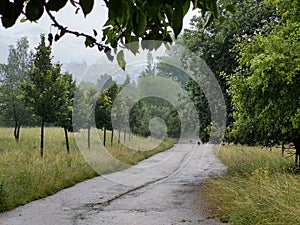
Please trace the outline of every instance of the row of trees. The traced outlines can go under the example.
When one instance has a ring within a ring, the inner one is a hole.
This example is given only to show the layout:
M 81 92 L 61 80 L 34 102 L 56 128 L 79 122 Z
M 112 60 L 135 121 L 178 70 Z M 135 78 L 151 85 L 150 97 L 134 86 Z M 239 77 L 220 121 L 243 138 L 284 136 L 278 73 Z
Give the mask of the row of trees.
M 300 94 L 300 21 L 299 14 L 300 6 L 298 0 L 284 1 L 286 0 L 278 0 L 271 3 L 277 8 L 280 15 L 277 23 L 273 26 L 270 32 L 248 36 L 236 46 L 235 52 L 238 54 L 238 66 L 232 75 L 228 77 L 230 87 L 229 92 L 232 98 L 235 121 L 232 126 L 232 132 L 233 138 L 238 140 L 243 143 L 258 144 L 271 147 L 278 144 L 283 145 L 287 143 L 293 143 L 296 149 L 296 153 L 295 162 L 300 165 L 300 104 L 299 98 Z
M 121 136 L 121 132 L 123 132 L 123 140 L 126 141 L 126 134 L 130 138 L 130 134 L 134 134 L 147 137 L 151 135 L 157 138 L 162 138 L 165 134 L 174 137 L 178 137 L 180 134 L 180 123 L 177 112 L 173 106 L 168 101 L 155 97 L 149 97 L 138 99 L 129 95 L 120 93 L 122 89 L 128 85 L 131 87 L 130 91 L 138 95 L 138 92 L 143 92 L 143 87 L 139 80 L 130 82 L 129 75 L 126 79 L 124 84 L 119 85 L 110 78 L 104 79 L 104 83 L 99 81 L 95 84 L 87 82 L 82 82 L 79 86 L 79 88 L 76 93 L 73 112 L 73 127 L 76 131 L 83 128 L 87 129 L 88 133 L 88 146 L 90 146 L 90 129 L 94 126 L 99 129 L 102 129 L 104 134 L 103 141 L 103 145 L 106 145 L 107 130 L 111 130 L 111 141 L 113 143 L 114 131 L 117 130 L 118 141 L 120 144 Z M 158 117 L 166 121 L 167 129 L 166 133 L 158 125 L 151 130 L 149 128 L 150 120 L 156 117 Z M 143 73 L 142 77 L 152 76 L 156 75 L 146 69 Z M 105 77 L 106 75 L 101 76 Z
M 44 130 L 45 124 L 63 127 L 65 134 L 67 152 L 69 153 L 68 131 L 78 131 L 81 129 L 87 129 L 88 133 L 88 148 L 90 148 L 90 128 L 95 127 L 104 131 L 103 145 L 106 145 L 106 137 L 107 130 L 111 130 L 111 142 L 113 142 L 114 132 L 116 128 L 118 132 L 119 144 L 120 142 L 121 130 L 124 134 L 124 142 L 127 133 L 131 133 L 146 136 L 152 135 L 149 129 L 149 121 L 155 117 L 160 117 L 164 119 L 170 127 L 167 131 L 169 135 L 176 136 L 180 135 L 180 122 L 178 122 L 178 116 L 170 104 L 162 99 L 156 98 L 145 98 L 134 103 L 129 116 L 129 123 L 131 131 L 127 130 L 125 122 L 129 111 L 128 105 L 132 104 L 134 99 L 123 96 L 119 96 L 119 101 L 113 109 L 113 104 L 118 94 L 124 86 L 130 84 L 130 80 L 128 76 L 124 85 L 119 85 L 111 79 L 107 74 L 101 75 L 96 84 L 86 82 L 82 82 L 77 86 L 70 73 L 61 73 L 61 64 L 52 64 L 51 47 L 46 45 L 45 36 L 41 34 L 41 40 L 39 44 L 35 49 L 35 53 L 29 50 L 29 44 L 27 38 L 24 37 L 17 41 L 16 47 L 10 45 L 8 59 L 6 64 L 1 64 L 1 83 L 0 87 L 1 101 L 1 116 L 3 120 L 13 121 L 15 126 L 14 133 L 16 142 L 19 142 L 20 134 L 20 129 L 22 125 L 32 126 L 33 125 L 40 125 L 41 129 L 40 146 L 40 153 L 43 157 L 44 141 Z M 159 129 L 155 129 L 158 131 L 154 134 L 157 138 L 161 138 L 165 133 L 160 133 Z M 146 69 L 143 76 L 148 76 L 153 75 L 153 71 L 149 71 Z M 135 88 L 140 84 L 137 80 Z M 148 64 L 154 63 L 150 59 Z
M 76 86 L 71 74 L 67 73 L 61 73 L 61 64 L 52 64 L 51 47 L 45 45 L 45 36 L 41 34 L 41 42 L 36 48 L 36 54 L 29 50 L 29 44 L 26 37 L 18 39 L 16 48 L 12 46 L 9 47 L 9 56 L 6 64 L 1 64 L 1 102 L 2 116 L 6 119 L 14 121 L 15 124 L 14 135 L 17 142 L 19 141 L 20 133 L 20 129 L 23 124 L 29 124 L 32 122 L 40 124 L 41 130 L 40 155 L 43 156 L 44 141 L 44 129 L 45 123 L 51 123 L 63 127 L 65 131 L 67 150 L 69 152 L 68 138 L 67 131 L 71 129 L 71 121 L 73 97 Z
M 236 9 L 234 20 L 227 20 L 222 23 L 215 21 L 208 27 L 204 27 L 205 17 L 194 18 L 192 22 L 194 29 L 185 31 L 181 40 L 189 50 L 196 53 L 205 60 L 216 76 L 226 98 L 227 114 L 227 128 L 226 141 L 253 145 L 257 144 L 270 147 L 289 143 L 293 143 L 296 149 L 296 163 L 300 162 L 300 132 L 299 128 L 300 114 L 299 90 L 300 84 L 299 75 L 299 57 L 300 53 L 299 44 L 300 24 L 298 13 L 300 9 L 298 0 L 289 1 L 285 0 L 268 1 L 260 0 L 235 1 Z M 204 109 L 204 127 L 208 127 L 211 122 L 207 103 L 203 91 L 191 79 L 186 85 L 200 113 Z M 189 63 L 189 55 L 181 59 L 191 71 L 197 71 L 197 67 Z
M 215 74 L 225 97 L 227 110 L 227 141 L 270 146 L 292 142 L 296 148 L 296 163 L 300 160 L 300 135 L 299 128 L 300 114 L 299 99 L 299 31 L 299 0 L 277 0 L 270 3 L 263 0 L 243 0 L 232 2 L 236 5 L 235 19 L 225 19 L 231 16 L 227 11 L 222 11 L 222 21 L 212 21 L 209 27 L 205 26 L 208 18 L 206 16 L 195 18 L 192 22 L 194 29 L 186 30 L 178 42 L 182 43 L 197 56 L 205 61 Z M 82 116 L 72 105 L 75 84 L 68 74 L 60 74 L 60 65 L 51 65 L 50 48 L 45 46 L 43 36 L 35 54 L 28 52 L 26 47 L 19 50 L 10 49 L 8 64 L 0 66 L 3 75 L 1 89 L 12 90 L 14 98 L 5 95 L 6 91 L 1 91 L 3 101 L 1 105 L 15 122 L 15 136 L 18 141 L 20 127 L 27 114 L 36 115 L 43 128 L 44 122 L 54 122 L 67 130 L 72 110 L 75 116 Z M 197 62 L 191 60 L 190 54 L 181 54 L 179 48 L 175 45 L 168 56 L 155 66 L 149 56 L 148 65 L 143 75 L 155 74 L 161 76 L 170 77 L 187 90 L 198 111 L 200 136 L 203 141 L 208 141 L 211 134 L 210 126 L 215 122 L 212 121 L 206 94 L 199 86 L 182 71 L 175 68 L 166 63 L 178 60 L 192 73 L 196 76 L 201 76 Z M 126 127 L 123 123 L 126 110 L 126 106 L 131 99 L 125 98 L 118 105 L 121 109 L 117 113 L 113 111 L 112 103 L 122 87 L 114 83 L 99 94 L 97 88 L 88 86 L 79 91 L 79 100 L 91 115 L 81 118 L 96 118 L 96 126 L 105 130 L 114 130 L 112 125 L 116 119 L 119 132 Z M 150 118 L 157 115 L 167 121 L 168 133 L 177 136 L 180 132 L 180 123 L 176 109 L 168 103 L 160 99 L 153 98 L 149 99 L 145 98 L 135 104 L 131 111 L 130 124 L 133 132 L 147 136 L 150 132 L 148 125 Z M 79 118 L 81 125 L 77 127 L 90 129 L 91 121 Z M 17 110 L 16 105 L 22 108 L 22 104 L 26 105 L 30 112 Z M 17 60 L 16 52 L 24 52 L 25 57 Z M 10 74 L 25 75 L 17 78 Z M 37 102 L 38 96 L 46 101 Z M 42 85 L 51 83 L 51 87 L 44 86 L 39 89 Z M 39 83 L 42 78 L 47 80 L 43 84 Z M 8 110 L 7 105 L 14 106 Z M 178 97 L 178 101 L 186 102 Z M 15 79 L 19 82 L 9 82 Z M 48 56 L 43 59 L 42 54 Z M 54 103 L 50 106 L 51 99 Z M 60 93 L 56 97 L 52 95 Z

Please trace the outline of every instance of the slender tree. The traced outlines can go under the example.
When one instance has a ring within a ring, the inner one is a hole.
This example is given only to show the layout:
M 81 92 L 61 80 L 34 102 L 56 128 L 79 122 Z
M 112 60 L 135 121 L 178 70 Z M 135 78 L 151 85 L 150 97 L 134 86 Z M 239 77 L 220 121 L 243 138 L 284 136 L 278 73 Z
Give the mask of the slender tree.
M 279 0 L 274 2 L 281 14 L 281 20 L 268 35 L 264 34 L 249 36 L 240 44 L 236 47 L 239 51 L 239 66 L 235 73 L 229 77 L 230 91 L 233 101 L 234 117 L 235 121 L 232 128 L 232 134 L 236 141 L 244 143 L 259 144 L 270 147 L 279 144 L 292 142 L 296 147 L 295 161 L 300 167 L 300 104 L 299 100 L 300 92 L 300 75 L 299 71 L 300 59 L 300 22 L 299 17 L 294 15 L 300 10 L 299 1 L 295 0 L 291 1 L 288 8 L 285 0 Z
M 61 65 L 57 64 L 53 65 L 51 61 L 51 47 L 45 45 L 45 36 L 41 34 L 41 40 L 39 44 L 36 48 L 36 53 L 34 54 L 33 67 L 32 69 L 28 71 L 28 79 L 24 80 L 21 84 L 22 96 L 25 101 L 27 106 L 31 109 L 34 114 L 38 119 L 41 125 L 40 142 L 40 154 L 43 158 L 44 148 L 44 131 L 45 123 L 48 122 L 52 123 L 56 121 L 58 111 L 64 107 L 65 102 L 68 97 L 68 93 L 66 87 L 66 83 L 64 79 L 69 76 L 63 76 L 61 73 Z
M 63 83 L 60 85 L 65 89 L 64 92 L 65 94 L 60 97 L 64 98 L 64 104 L 60 106 L 60 108 L 56 111 L 56 115 L 55 122 L 58 126 L 60 126 L 64 129 L 66 146 L 67 151 L 68 155 L 70 151 L 68 135 L 68 131 L 73 131 L 72 120 L 73 105 L 74 95 L 76 87 L 75 81 L 72 79 L 72 75 L 68 73 L 66 73 L 62 75 L 62 79 L 59 81 Z
M 103 144 L 105 147 L 106 143 L 106 133 L 107 129 L 111 129 L 111 110 L 112 104 L 111 99 L 108 95 L 108 89 L 106 89 L 98 97 L 95 109 L 95 113 L 96 127 L 99 129 L 103 129 L 104 135 L 103 140 Z
M 227 117 L 227 127 L 233 122 L 231 103 L 231 99 L 227 90 L 229 86 L 224 75 L 233 73 L 238 65 L 237 56 L 237 52 L 231 50 L 245 35 L 250 35 L 264 33 L 269 33 L 273 24 L 277 22 L 278 18 L 276 7 L 266 3 L 264 0 L 234 0 L 236 7 L 236 11 L 233 19 L 225 20 L 221 23 L 214 21 L 207 27 L 204 26 L 206 19 L 205 17 L 197 17 L 192 20 L 193 29 L 185 31 L 181 40 L 190 52 L 198 56 L 206 63 L 214 74 L 221 88 L 226 101 Z M 208 141 L 208 128 L 211 124 L 208 103 L 204 95 L 203 91 L 195 81 L 189 80 L 186 86 L 186 90 L 190 93 L 199 113 L 200 129 L 201 137 Z M 200 60 L 192 61 L 189 53 L 181 57 L 182 64 L 201 80 L 201 67 Z
M 1 100 L 1 110 L 2 114 L 6 119 L 13 120 L 15 124 L 14 129 L 14 136 L 17 143 L 19 141 L 20 129 L 22 124 L 28 120 L 30 116 L 30 112 L 25 108 L 25 104 L 24 100 L 20 98 L 21 91 L 20 86 L 20 82 L 22 82 L 28 78 L 26 71 L 30 69 L 32 64 L 32 59 L 33 53 L 29 49 L 29 43 L 26 37 L 24 37 L 17 40 L 16 47 L 12 46 L 9 46 L 9 53 L 7 61 L 7 64 L 1 64 L 0 67 L 1 84 L 0 88 Z
M 79 131 L 82 129 L 86 129 L 87 131 L 87 146 L 89 150 L 90 148 L 90 131 L 93 126 L 95 126 L 95 107 L 99 93 L 97 91 L 95 85 L 91 84 L 89 86 L 85 86 L 79 85 L 78 89 L 76 91 L 75 97 L 73 105 L 73 119 L 72 123 L 73 125 L 74 131 Z

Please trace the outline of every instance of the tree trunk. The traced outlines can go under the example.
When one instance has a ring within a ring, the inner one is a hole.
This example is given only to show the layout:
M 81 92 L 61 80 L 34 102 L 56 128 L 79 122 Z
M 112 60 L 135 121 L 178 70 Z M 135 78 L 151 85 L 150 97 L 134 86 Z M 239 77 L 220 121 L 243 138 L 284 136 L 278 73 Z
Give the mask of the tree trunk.
M 125 128 L 124 135 L 124 145 L 126 142 L 126 136 L 127 132 Z
M 111 132 L 111 147 L 113 145 L 113 141 L 114 129 L 112 129 Z
M 121 132 L 121 130 L 118 130 L 118 144 L 120 144 Z
M 65 136 L 66 145 L 67 153 L 68 155 L 70 153 L 69 142 L 68 137 L 68 133 L 67 128 L 64 128 Z
M 41 134 L 39 135 L 41 135 L 40 139 L 41 137 L 40 144 L 40 154 L 41 158 L 43 158 L 43 154 L 44 142 L 44 121 L 42 121 L 41 126 Z
M 88 126 L 88 149 L 90 149 L 90 126 Z
M 104 127 L 104 131 L 103 144 L 105 147 L 106 143 L 106 127 Z
M 14 134 L 15 140 L 18 144 L 19 140 L 19 136 L 20 132 L 21 123 L 20 123 L 16 121 L 15 122 Z
M 295 161 L 296 165 L 300 167 L 300 139 L 295 139 L 293 142 L 294 145 L 296 149 L 295 157 Z

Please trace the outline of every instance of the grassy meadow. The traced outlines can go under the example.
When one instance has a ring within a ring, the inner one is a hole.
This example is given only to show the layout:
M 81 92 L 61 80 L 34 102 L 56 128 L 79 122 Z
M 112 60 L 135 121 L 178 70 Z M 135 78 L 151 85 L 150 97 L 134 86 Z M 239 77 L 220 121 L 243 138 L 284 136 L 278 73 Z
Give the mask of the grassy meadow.
M 98 175 L 88 164 L 84 159 L 76 144 L 73 132 L 69 134 L 70 150 L 69 156 L 66 152 L 64 133 L 62 128 L 45 128 L 44 157 L 40 157 L 39 149 L 40 141 L 40 128 L 21 128 L 20 141 L 16 143 L 13 136 L 13 128 L 0 128 L 0 212 L 12 209 L 18 206 L 29 202 L 52 194 L 64 188 L 69 187 L 81 181 L 94 177 Z M 132 165 L 156 153 L 169 148 L 175 143 L 175 140 L 167 138 L 156 148 L 150 151 L 136 151 L 117 143 L 117 138 L 115 138 L 112 147 L 110 141 L 110 133 L 108 133 L 107 140 L 107 151 L 112 155 L 128 165 Z M 101 169 L 101 173 L 110 172 L 103 164 Z M 97 151 L 91 144 L 90 154 Z M 123 168 L 114 168 L 115 171 Z M 99 132 L 100 138 L 103 134 Z M 142 140 L 145 138 L 138 137 Z
M 217 154 L 228 168 L 224 175 L 218 178 L 208 181 L 205 185 L 205 189 L 202 195 L 208 200 L 208 206 L 215 212 L 215 216 L 219 217 L 222 222 L 227 222 L 232 225 L 300 225 L 300 175 L 294 165 L 294 157 L 287 158 L 281 156 L 281 150 L 275 148 L 271 151 L 257 147 L 253 147 L 229 145 L 225 145 Z

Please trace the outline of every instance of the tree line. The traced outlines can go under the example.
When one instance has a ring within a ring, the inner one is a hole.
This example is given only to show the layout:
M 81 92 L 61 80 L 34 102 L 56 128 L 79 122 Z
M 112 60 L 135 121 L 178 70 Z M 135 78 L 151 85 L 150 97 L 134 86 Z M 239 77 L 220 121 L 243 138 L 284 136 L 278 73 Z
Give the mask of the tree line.
M 300 138 L 299 123 L 300 119 L 299 95 L 299 53 L 300 23 L 298 13 L 300 9 L 298 0 L 278 0 L 274 1 L 256 0 L 233 0 L 234 18 L 230 11 L 220 10 L 221 16 L 218 20 L 210 21 L 210 25 L 206 26 L 210 18 L 208 14 L 192 19 L 193 29 L 183 31 L 183 35 L 178 38 L 177 43 L 182 44 L 190 51 L 205 61 L 215 75 L 224 94 L 226 103 L 227 119 L 225 141 L 244 144 L 268 146 L 281 145 L 293 143 L 296 149 L 295 160 L 299 165 L 300 151 Z M 31 71 L 23 78 L 19 79 L 18 85 L 10 86 L 8 81 L 14 78 L 7 74 L 7 79 L 2 79 L 1 89 L 8 88 L 14 92 L 16 97 L 11 99 L 5 95 L 5 91 L 1 91 L 3 102 L 1 106 L 9 105 L 13 106 L 25 104 L 27 109 L 34 110 L 30 113 L 39 117 L 39 123 L 47 122 L 54 119 L 60 126 L 65 127 L 62 122 L 68 113 L 61 109 L 70 107 L 60 105 L 61 99 L 57 99 L 57 103 L 50 109 L 61 108 L 52 113 L 51 118 L 42 115 L 42 108 L 34 111 L 35 97 L 32 91 L 35 87 L 30 79 L 30 74 L 38 74 L 37 65 L 40 58 L 37 54 L 27 53 L 28 58 L 17 64 L 20 70 L 24 67 Z M 204 141 L 208 141 L 211 134 L 212 121 L 208 103 L 205 94 L 196 82 L 184 75 L 184 72 L 170 67 L 167 63 L 157 63 L 155 73 L 174 79 L 188 92 L 198 112 L 200 138 Z M 137 117 L 136 110 L 145 115 L 150 115 L 156 104 L 168 108 L 168 113 L 161 116 L 168 121 L 169 134 L 173 133 L 176 137 L 180 131 L 180 124 L 176 111 L 169 105 L 158 100 L 145 99 L 138 103 L 131 113 L 137 118 L 130 120 L 132 131 L 144 135 L 149 134 L 149 128 L 141 129 L 145 123 Z M 108 110 L 115 99 L 108 89 L 101 94 L 101 100 L 88 107 L 95 107 L 96 117 L 101 114 L 96 121 L 99 128 L 112 130 L 111 122 L 107 115 L 115 113 Z M 189 54 L 179 54 L 176 43 L 171 49 L 170 55 L 164 57 L 165 62 L 179 60 L 192 73 L 196 76 L 200 76 L 197 61 L 192 62 Z M 5 110 L 15 122 L 15 135 L 17 141 L 20 125 L 24 122 L 16 122 L 21 118 L 26 118 L 27 112 L 23 111 L 20 115 L 18 110 Z M 51 65 L 52 72 L 48 74 L 50 80 L 59 77 L 62 81 L 56 83 L 65 87 L 59 90 L 68 90 L 68 83 L 60 72 L 60 67 L 56 65 Z M 97 88 L 90 87 L 81 94 L 83 98 L 90 99 Z M 144 74 L 154 73 L 149 62 Z M 9 74 L 10 68 L 6 66 L 1 66 L 1 70 Z M 82 127 L 89 129 L 89 122 L 83 122 Z M 122 125 L 122 113 L 116 117 Z M 47 97 L 45 90 L 38 94 Z M 9 57 L 15 57 L 11 50 Z M 46 89 L 50 94 L 53 89 Z M 72 82 L 68 82 L 71 90 Z M 125 108 L 126 103 L 119 106 Z M 221 2 L 219 8 L 224 8 Z M 44 110 L 48 110 L 46 106 Z
M 204 59 L 216 76 L 225 96 L 227 111 L 227 128 L 225 141 L 244 144 L 271 147 L 277 145 L 293 144 L 296 150 L 295 157 L 296 164 L 300 165 L 300 139 L 299 120 L 300 105 L 299 98 L 300 94 L 299 65 L 300 51 L 299 47 L 300 27 L 299 13 L 300 7 L 298 0 L 289 1 L 285 0 L 268 1 L 260 0 L 243 0 L 234 2 L 236 11 L 233 19 L 220 23 L 214 20 L 209 27 L 204 27 L 206 17 L 197 17 L 192 20 L 193 29 L 185 31 L 181 40 L 191 52 L 198 53 L 200 58 Z M 207 109 L 207 103 L 203 98 L 204 92 L 191 80 L 188 84 L 188 89 L 193 93 L 193 97 L 200 112 L 202 108 Z M 208 117 L 203 127 L 209 127 L 212 122 L 209 116 L 209 109 L 203 112 Z M 196 71 L 196 65 L 190 69 Z M 188 57 L 182 59 L 188 62 Z
M 40 126 L 40 154 L 43 158 L 44 140 L 44 129 L 46 124 L 54 126 L 58 126 L 64 129 L 67 153 L 70 151 L 68 136 L 68 132 L 78 131 L 81 129 L 87 129 L 88 133 L 88 148 L 90 148 L 90 129 L 94 126 L 99 129 L 102 129 L 104 134 L 103 145 L 106 145 L 107 130 L 111 130 L 111 143 L 112 145 L 114 134 L 114 128 L 117 129 L 120 144 L 121 133 L 122 131 L 126 142 L 126 135 L 130 133 L 143 136 L 149 136 L 151 133 L 149 129 L 149 122 L 153 117 L 158 116 L 163 118 L 168 122 L 168 127 L 173 127 L 168 130 L 169 135 L 175 137 L 179 135 L 179 125 L 177 115 L 171 105 L 167 102 L 160 99 L 145 98 L 135 104 L 130 112 L 130 124 L 131 132 L 124 130 L 124 117 L 128 110 L 128 102 L 133 100 L 129 98 L 121 98 L 122 102 L 118 103 L 119 108 L 118 113 L 113 111 L 113 103 L 122 88 L 131 82 L 128 76 L 124 84 L 120 85 L 113 81 L 109 75 L 105 74 L 100 75 L 96 84 L 87 82 L 83 82 L 77 85 L 70 73 L 61 71 L 61 64 L 56 64 L 52 63 L 51 46 L 46 44 L 45 36 L 41 35 L 41 39 L 39 44 L 35 49 L 35 53 L 29 50 L 29 44 L 26 37 L 19 39 L 16 43 L 16 47 L 9 45 L 9 53 L 6 64 L 1 64 L 0 68 L 1 82 L 0 86 L 1 104 L 0 103 L 2 121 L 7 121 L 9 124 L 14 123 L 14 135 L 16 142 L 19 142 L 21 126 Z M 164 134 L 160 134 L 157 128 L 157 133 L 152 135 L 161 139 Z M 112 120 L 117 121 L 117 127 L 112 127 Z M 145 70 L 144 76 L 151 74 L 151 71 Z

